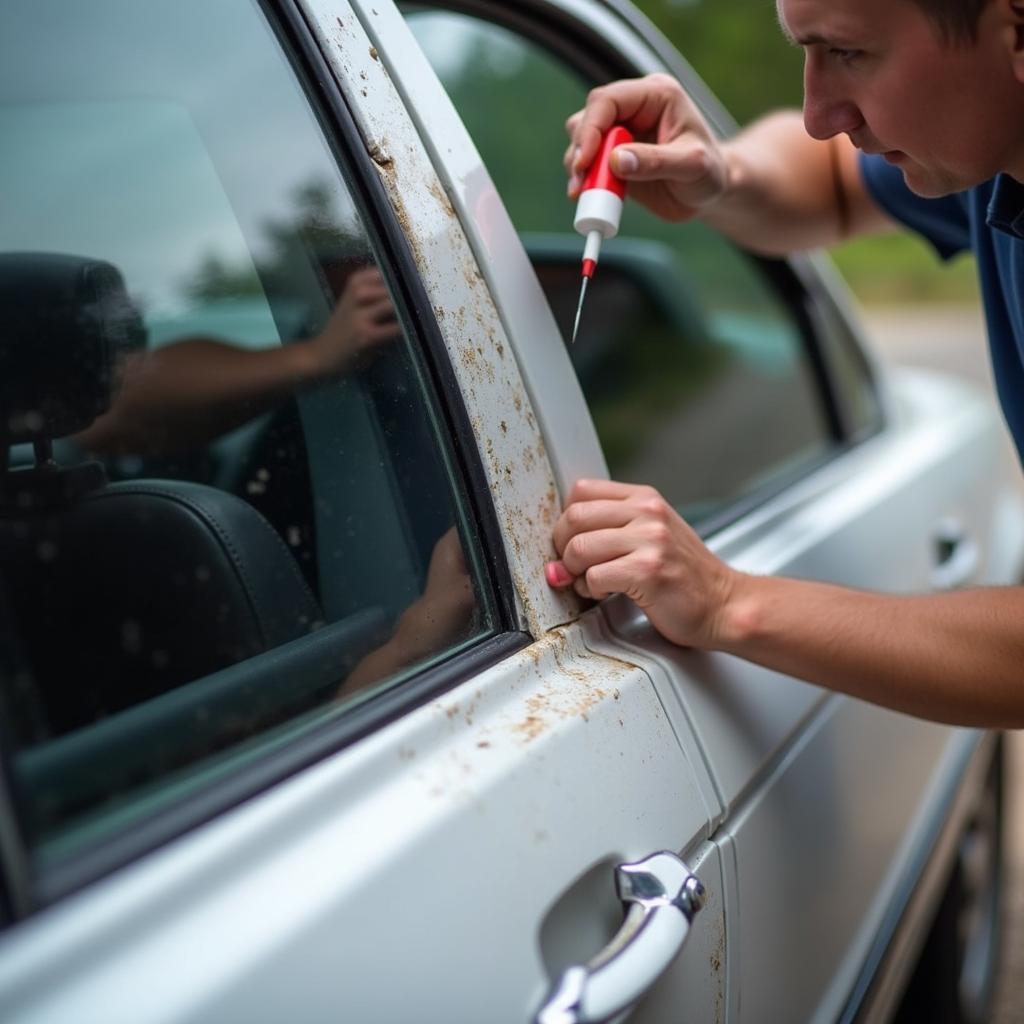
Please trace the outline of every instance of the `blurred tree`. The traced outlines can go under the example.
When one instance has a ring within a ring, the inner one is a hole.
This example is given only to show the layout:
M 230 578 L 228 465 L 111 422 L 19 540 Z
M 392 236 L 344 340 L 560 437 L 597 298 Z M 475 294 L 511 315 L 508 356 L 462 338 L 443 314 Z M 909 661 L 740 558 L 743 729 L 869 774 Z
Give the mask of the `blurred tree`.
M 686 57 L 691 64 L 741 125 L 765 111 L 782 106 L 800 106 L 802 90 L 802 55 L 799 49 L 788 44 L 780 31 L 773 0 L 635 0 L 636 4 Z

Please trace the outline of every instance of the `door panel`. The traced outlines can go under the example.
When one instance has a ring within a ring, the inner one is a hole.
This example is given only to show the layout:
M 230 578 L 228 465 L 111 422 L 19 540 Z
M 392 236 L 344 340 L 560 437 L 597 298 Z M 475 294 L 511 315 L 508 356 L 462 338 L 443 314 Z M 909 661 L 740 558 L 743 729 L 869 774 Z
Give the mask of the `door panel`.
M 713 837 L 732 850 L 725 862 L 736 870 L 738 919 L 730 918 L 730 982 L 742 994 L 737 1020 L 762 1022 L 833 1018 L 843 1005 L 897 883 L 913 855 L 928 814 L 942 813 L 926 799 L 936 785 L 954 779 L 963 745 L 972 746 L 974 733 L 929 724 L 824 691 L 729 656 L 681 650 L 662 640 L 628 603 L 613 600 L 604 606 L 610 629 L 651 673 L 667 705 L 675 699 L 701 744 L 721 800 L 723 824 Z M 986 552 L 992 466 L 998 450 L 992 418 L 963 390 L 943 388 L 925 400 L 926 388 L 885 433 L 827 469 L 747 527 L 745 538 L 738 527 L 713 542 L 732 563 L 749 571 L 819 579 L 896 592 L 927 591 L 937 552 L 930 525 L 952 516 Z M 930 405 L 943 396 L 957 412 L 937 420 Z
M 743 996 L 736 1020 L 761 1024 L 788 1024 L 793 1021 L 836 1021 L 843 1009 L 884 918 L 901 892 L 907 862 L 921 853 L 916 843 L 930 832 L 930 821 L 942 812 L 948 784 L 962 770 L 964 749 L 973 746 L 973 735 L 896 715 L 860 702 L 832 699 L 747 803 L 742 812 L 716 835 L 722 847 L 733 846 L 741 922 L 729 955 L 731 975 Z
M 98 1008 L 104 1021 L 284 1021 L 299 1012 L 303 1021 L 528 1020 L 551 983 L 541 955 L 541 924 L 563 893 L 596 864 L 638 859 L 658 850 L 692 851 L 707 828 L 702 797 L 646 675 L 622 662 L 589 654 L 582 641 L 588 625 L 580 624 L 552 634 L 409 716 L 89 891 L 26 924 L 0 948 L 0 1016 L 25 1022 L 81 1019 L 82 1007 Z M 693 861 L 710 895 L 667 990 L 684 990 L 695 1019 L 711 1019 L 724 996 L 720 866 L 712 847 Z M 604 900 L 579 908 L 580 960 L 594 954 L 585 942 L 612 935 L 600 917 L 614 901 L 610 870 Z M 187 985 L 170 965 L 189 965 Z

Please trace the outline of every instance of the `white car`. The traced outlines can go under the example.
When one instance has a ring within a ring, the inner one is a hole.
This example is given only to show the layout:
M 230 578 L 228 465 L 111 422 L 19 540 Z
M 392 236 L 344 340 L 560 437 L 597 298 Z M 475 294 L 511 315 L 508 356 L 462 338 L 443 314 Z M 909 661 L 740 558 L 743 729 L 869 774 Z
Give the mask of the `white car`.
M 606 243 L 573 350 L 567 349 L 582 255 L 562 172 L 563 123 L 593 83 L 657 70 L 682 77 L 722 133 L 731 125 L 676 52 L 622 0 L 478 0 L 397 8 L 391 0 L 99 0 L 86 4 L 7 0 L 0 9 L 0 440 L 8 454 L 0 500 L 0 1019 L 11 1022 L 587 1022 L 750 1022 L 985 1019 L 997 950 L 1002 778 L 998 736 L 914 721 L 723 655 L 674 648 L 620 595 L 593 606 L 544 583 L 553 525 L 574 479 L 603 475 L 657 485 L 724 559 L 741 568 L 901 592 L 1021 581 L 1024 519 L 992 405 L 960 381 L 881 366 L 865 347 L 827 262 L 755 259 L 701 225 L 664 225 L 628 201 L 620 237 Z

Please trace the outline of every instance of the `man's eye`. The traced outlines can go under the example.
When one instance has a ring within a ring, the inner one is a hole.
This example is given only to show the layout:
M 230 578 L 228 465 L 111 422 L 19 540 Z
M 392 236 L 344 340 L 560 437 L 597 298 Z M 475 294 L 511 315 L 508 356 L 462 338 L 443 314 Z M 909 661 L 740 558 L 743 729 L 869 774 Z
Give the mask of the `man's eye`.
M 861 51 L 853 49 L 834 48 L 829 48 L 829 54 L 842 63 L 848 63 L 860 55 Z

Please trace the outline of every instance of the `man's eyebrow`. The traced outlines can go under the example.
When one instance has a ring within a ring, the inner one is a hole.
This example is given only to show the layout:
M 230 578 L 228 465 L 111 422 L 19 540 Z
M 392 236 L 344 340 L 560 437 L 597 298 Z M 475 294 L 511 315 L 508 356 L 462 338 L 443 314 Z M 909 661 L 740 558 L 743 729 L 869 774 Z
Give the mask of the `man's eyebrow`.
M 829 40 L 819 34 L 813 33 L 803 36 L 797 37 L 792 34 L 787 26 L 783 21 L 778 8 L 776 8 L 777 20 L 780 29 L 785 39 L 790 45 L 795 46 L 802 47 L 815 44 L 828 44 Z
M 783 35 L 789 44 L 793 46 L 802 47 L 817 44 L 821 44 L 830 45 L 830 41 L 826 37 L 813 33 L 803 36 L 797 37 L 791 34 L 788 29 L 782 26 Z

